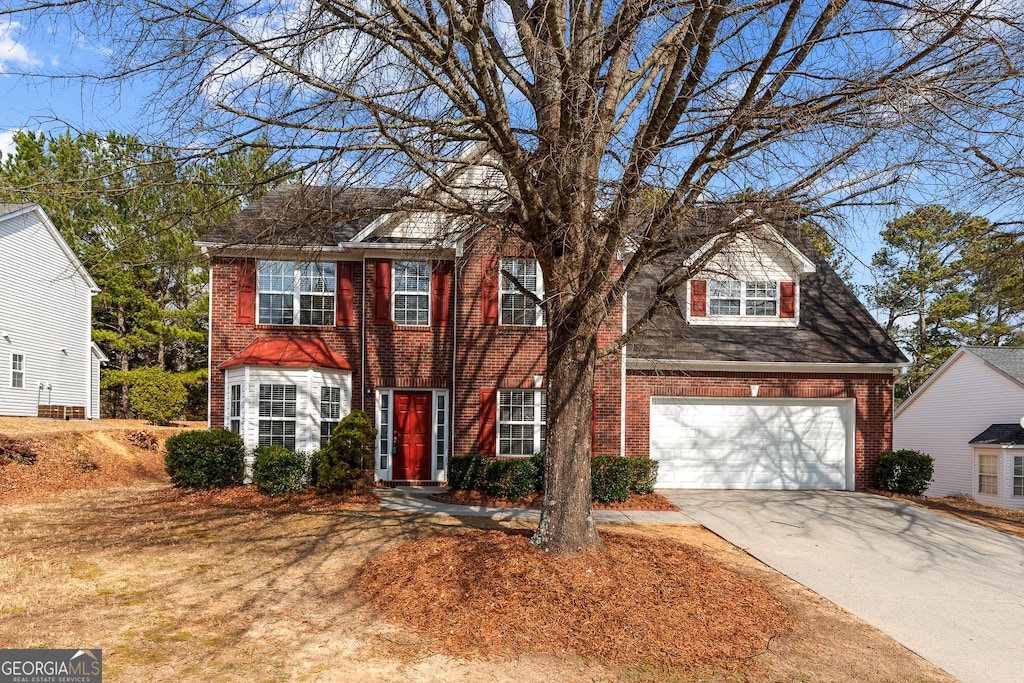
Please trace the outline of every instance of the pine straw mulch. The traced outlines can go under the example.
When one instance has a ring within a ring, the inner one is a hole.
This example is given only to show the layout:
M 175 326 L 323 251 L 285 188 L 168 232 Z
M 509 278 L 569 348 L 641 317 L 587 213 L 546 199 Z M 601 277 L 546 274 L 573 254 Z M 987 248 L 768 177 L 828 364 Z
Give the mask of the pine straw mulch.
M 524 509 L 540 509 L 543 499 L 541 494 L 533 493 L 525 497 L 517 499 L 496 498 L 479 491 L 458 490 L 428 495 L 429 499 L 444 503 L 472 506 L 513 508 Z M 653 493 L 642 495 L 632 495 L 626 501 L 619 503 L 593 503 L 593 510 L 654 511 L 678 511 L 679 509 L 660 494 Z
M 792 630 L 795 621 L 772 591 L 755 578 L 736 573 L 694 547 L 671 541 L 608 533 L 602 534 L 604 549 L 573 556 L 549 556 L 529 546 L 527 532 L 477 531 L 445 535 L 404 544 L 367 561 L 355 581 L 363 597 L 392 619 L 429 639 L 432 645 L 456 656 L 510 656 L 525 651 L 563 655 L 568 653 L 613 664 L 693 671 L 710 666 L 739 668 L 766 649 L 771 639 Z
M 335 510 L 379 510 L 379 497 L 370 487 L 347 493 L 317 493 L 314 487 L 307 486 L 300 492 L 289 493 L 279 496 L 269 496 L 262 493 L 253 485 L 239 485 L 221 489 L 203 490 L 172 488 L 151 493 L 150 501 L 186 509 L 190 508 L 201 509 L 219 508 L 253 510 L 281 513 L 311 513 Z

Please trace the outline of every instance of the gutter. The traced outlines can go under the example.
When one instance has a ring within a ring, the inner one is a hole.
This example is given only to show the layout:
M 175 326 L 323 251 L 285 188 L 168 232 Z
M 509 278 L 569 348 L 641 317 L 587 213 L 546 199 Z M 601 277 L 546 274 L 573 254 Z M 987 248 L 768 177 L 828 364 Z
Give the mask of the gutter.
M 677 359 L 633 358 L 627 360 L 627 368 L 635 370 L 678 370 L 736 372 L 771 372 L 884 374 L 899 375 L 910 363 L 836 363 L 774 362 L 684 360 Z

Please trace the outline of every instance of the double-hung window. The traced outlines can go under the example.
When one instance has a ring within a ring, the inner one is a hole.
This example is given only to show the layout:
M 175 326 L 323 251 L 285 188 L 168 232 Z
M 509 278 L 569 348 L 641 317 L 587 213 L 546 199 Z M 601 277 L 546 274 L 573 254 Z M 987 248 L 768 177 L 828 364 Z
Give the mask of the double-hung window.
M 242 386 L 238 384 L 230 386 L 229 409 L 229 430 L 236 434 L 241 434 L 242 416 Z
M 998 494 L 998 456 L 995 454 L 985 454 L 983 453 L 978 455 L 978 492 L 982 494 Z
M 280 445 L 294 450 L 296 443 L 296 405 L 297 387 L 293 385 L 269 384 L 259 384 L 259 406 L 258 445 Z
M 708 284 L 708 315 L 766 317 L 774 317 L 778 315 L 778 282 L 766 280 L 710 280 Z
M 1024 497 L 1024 456 L 1014 456 L 1013 461 L 1013 488 L 1012 495 L 1016 497 Z
M 334 430 L 337 426 L 341 418 L 341 388 L 334 386 L 321 386 L 320 407 L 320 448 L 326 447 Z
M 430 325 L 430 304 L 431 266 L 429 262 L 421 261 L 395 261 L 393 267 L 394 294 L 393 299 L 393 320 L 397 325 L 426 326 Z
M 10 386 L 13 388 L 24 388 L 25 374 L 25 360 L 24 355 L 15 353 L 11 357 L 11 363 Z
M 498 456 L 530 455 L 544 450 L 546 437 L 546 392 L 541 390 L 500 390 L 498 394 Z
M 258 304 L 258 324 L 330 326 L 335 322 L 336 267 L 334 263 L 300 263 L 288 261 L 259 261 L 257 272 Z
M 535 259 L 508 259 L 501 262 L 500 308 L 500 324 L 507 325 L 534 326 L 543 324 L 543 312 L 537 301 L 543 299 L 543 282 L 538 263 Z M 536 299 L 524 293 L 524 289 L 533 294 Z

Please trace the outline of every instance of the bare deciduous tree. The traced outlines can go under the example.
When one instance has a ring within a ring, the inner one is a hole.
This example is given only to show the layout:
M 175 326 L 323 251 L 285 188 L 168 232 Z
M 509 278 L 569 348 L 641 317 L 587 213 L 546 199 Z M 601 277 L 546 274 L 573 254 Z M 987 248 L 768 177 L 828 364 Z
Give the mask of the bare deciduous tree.
M 599 349 L 597 330 L 641 270 L 656 262 L 669 265 L 690 220 L 707 203 L 755 188 L 759 197 L 825 210 L 848 204 L 879 202 L 910 184 L 969 183 L 987 168 L 1015 166 L 1008 153 L 1020 148 L 1022 102 L 1019 77 L 1024 47 L 1018 0 L 585 0 L 208 0 L 70 0 L 22 7 L 20 17 L 63 17 L 112 49 L 107 78 L 152 74 L 161 78 L 163 124 L 213 147 L 264 135 L 324 176 L 350 181 L 360 173 L 380 180 L 417 174 L 444 183 L 436 168 L 466 162 L 457 153 L 471 142 L 486 145 L 506 188 L 499 200 L 483 205 L 448 194 L 438 206 L 530 244 L 544 273 L 547 332 L 548 429 L 545 501 L 533 544 L 552 553 L 568 553 L 600 545 L 591 514 L 589 431 L 595 362 L 620 348 L 672 298 L 690 273 L 668 266 L 647 311 L 612 345 Z M 661 188 L 656 202 L 643 201 L 651 186 Z M 727 221 L 720 229 L 736 233 L 745 224 Z

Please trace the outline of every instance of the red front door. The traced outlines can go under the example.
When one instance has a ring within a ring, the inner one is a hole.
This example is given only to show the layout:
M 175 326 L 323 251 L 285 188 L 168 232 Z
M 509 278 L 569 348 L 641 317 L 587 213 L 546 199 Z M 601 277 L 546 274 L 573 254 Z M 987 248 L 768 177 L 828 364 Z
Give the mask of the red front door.
M 431 408 L 431 392 L 406 392 L 394 391 L 395 423 L 393 434 L 394 448 L 392 479 L 398 481 L 431 479 L 431 445 L 432 431 Z

